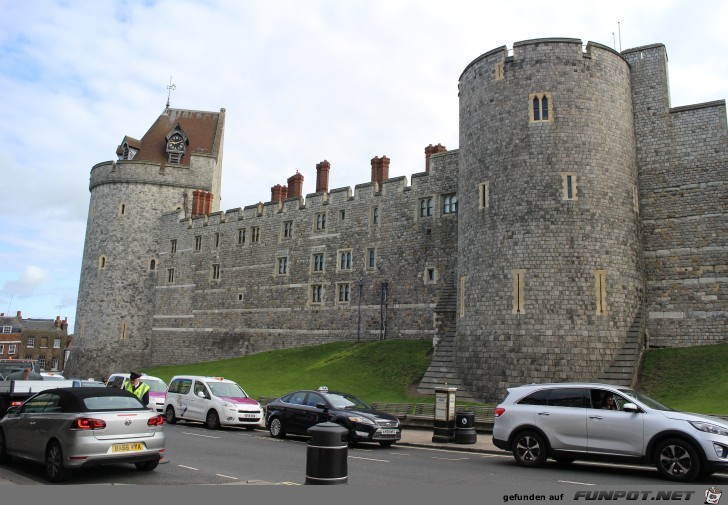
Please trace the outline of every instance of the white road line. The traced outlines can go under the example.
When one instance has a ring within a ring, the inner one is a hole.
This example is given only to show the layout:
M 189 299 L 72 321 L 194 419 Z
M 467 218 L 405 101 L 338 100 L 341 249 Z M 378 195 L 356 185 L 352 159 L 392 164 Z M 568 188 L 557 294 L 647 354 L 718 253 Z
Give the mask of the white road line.
M 352 456 L 348 456 L 348 458 L 353 459 L 358 459 L 372 461 L 389 463 L 391 461 L 378 459 L 360 457 Z
M 460 458 L 452 458 L 434 457 L 430 458 L 433 459 L 440 460 L 455 461 L 468 460 L 471 459 L 466 457 Z
M 214 474 L 217 476 L 234 480 L 239 480 L 239 478 L 234 477 L 221 474 Z
M 200 471 L 198 470 L 200 469 L 192 467 L 183 465 L 176 465 L 179 467 L 196 471 Z
M 569 481 L 559 480 L 556 482 L 560 483 L 564 483 L 580 485 L 583 485 L 592 486 L 597 484 L 591 483 L 580 482 L 574 481 Z
M 181 432 L 184 434 L 188 435 L 201 437 L 208 438 L 212 438 L 217 439 L 221 438 L 221 437 L 209 435 L 197 434 L 199 433 Z

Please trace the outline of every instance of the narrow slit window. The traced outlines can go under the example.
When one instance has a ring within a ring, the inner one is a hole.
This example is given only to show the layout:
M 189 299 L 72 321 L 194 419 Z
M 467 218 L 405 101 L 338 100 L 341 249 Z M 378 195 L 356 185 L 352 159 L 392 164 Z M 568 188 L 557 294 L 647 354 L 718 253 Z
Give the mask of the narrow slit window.
M 536 121 L 540 121 L 540 105 L 538 97 L 534 97 L 533 100 L 533 120 Z
M 489 182 L 485 181 L 479 185 L 479 208 L 482 209 L 489 208 Z
M 607 301 L 606 297 L 607 295 L 606 270 L 595 270 L 595 284 L 596 306 L 596 315 L 606 315 L 608 311 L 607 308 Z
M 513 270 L 513 304 L 512 313 L 519 315 L 524 313 L 525 299 L 525 275 L 526 271 L 522 269 Z
M 171 284 L 172 283 L 174 283 L 175 277 L 175 270 L 172 268 L 171 268 L 167 270 L 167 282 Z
M 218 264 L 213 264 L 212 267 L 212 280 L 219 280 L 220 278 L 220 265 Z
M 562 200 L 578 200 L 577 177 L 575 173 L 567 172 L 561 173 L 562 179 Z

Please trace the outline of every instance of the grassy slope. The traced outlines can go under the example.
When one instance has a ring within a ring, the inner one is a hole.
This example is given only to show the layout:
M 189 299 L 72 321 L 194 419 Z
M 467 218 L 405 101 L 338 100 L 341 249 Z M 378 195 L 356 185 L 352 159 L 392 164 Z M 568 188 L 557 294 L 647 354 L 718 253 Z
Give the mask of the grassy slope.
M 223 376 L 235 380 L 254 398 L 263 396 L 276 397 L 296 389 L 315 389 L 324 384 L 333 390 L 347 391 L 373 402 L 409 402 L 432 403 L 432 396 L 418 395 L 412 392 L 429 365 L 432 349 L 429 341 L 417 340 L 390 340 L 379 342 L 340 342 L 322 345 L 267 352 L 221 361 L 182 366 L 160 367 L 144 370 L 148 374 L 158 376 L 168 382 L 176 374 Z M 649 350 L 646 354 L 639 390 L 675 409 L 710 414 L 728 414 L 728 343 L 687 348 Z
M 417 384 L 430 363 L 432 347 L 430 341 L 418 340 L 388 340 L 379 342 L 343 342 L 266 352 L 220 361 L 189 365 L 150 368 L 144 371 L 168 382 L 175 374 L 222 376 L 236 381 L 254 398 L 265 396 L 276 397 L 296 389 L 316 389 L 323 384 L 333 390 L 347 391 L 369 401 L 384 402 L 419 402 L 424 403 L 432 401 L 428 396 L 416 396 L 411 393 L 411 385 Z
M 640 390 L 673 408 L 679 410 L 709 414 L 728 414 L 728 343 L 711 345 L 672 349 L 653 349 L 646 353 L 641 379 Z

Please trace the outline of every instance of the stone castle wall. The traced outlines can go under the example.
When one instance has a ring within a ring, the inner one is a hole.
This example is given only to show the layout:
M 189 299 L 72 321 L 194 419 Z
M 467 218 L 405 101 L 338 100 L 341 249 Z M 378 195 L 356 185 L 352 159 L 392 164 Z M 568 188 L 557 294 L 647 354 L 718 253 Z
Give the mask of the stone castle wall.
M 374 340 L 384 338 L 433 338 L 435 331 L 432 312 L 446 273 L 455 270 L 457 215 L 442 215 L 441 196 L 457 191 L 457 150 L 432 156 L 430 173 L 414 174 L 409 187 L 404 177 L 387 179 L 380 189 L 374 183 L 359 184 L 355 189 L 345 188 L 307 195 L 305 199 L 289 198 L 280 204 L 272 202 L 181 221 L 175 212 L 163 217 L 160 252 L 160 269 L 156 284 L 152 327 L 153 365 L 220 359 L 265 350 L 341 340 Z M 419 199 L 433 198 L 433 216 L 419 218 Z M 325 272 L 313 272 L 313 254 L 325 254 Z M 323 303 L 311 303 L 311 286 L 322 285 Z M 351 268 L 341 270 L 340 253 L 351 251 Z M 339 285 L 350 285 L 349 302 L 339 302 Z M 325 230 L 316 230 L 317 215 L 326 214 Z M 280 258 L 287 258 L 287 273 L 280 276 L 278 272 Z M 386 312 L 381 303 L 382 283 L 387 283 Z M 292 222 L 292 238 L 284 237 L 284 222 Z M 375 249 L 375 267 L 370 269 L 368 251 Z M 220 279 L 213 279 L 213 265 L 220 265 Z M 174 282 L 167 282 L 167 270 L 174 269 Z M 259 241 L 251 242 L 254 228 L 259 228 Z M 426 278 L 430 268 L 435 273 L 433 282 Z M 374 208 L 378 209 L 378 224 L 373 224 Z M 361 304 L 357 282 L 363 280 Z M 240 232 L 245 229 L 245 243 L 239 243 Z M 194 250 L 197 236 L 201 241 L 200 250 Z M 170 252 L 173 239 L 177 245 L 176 253 Z

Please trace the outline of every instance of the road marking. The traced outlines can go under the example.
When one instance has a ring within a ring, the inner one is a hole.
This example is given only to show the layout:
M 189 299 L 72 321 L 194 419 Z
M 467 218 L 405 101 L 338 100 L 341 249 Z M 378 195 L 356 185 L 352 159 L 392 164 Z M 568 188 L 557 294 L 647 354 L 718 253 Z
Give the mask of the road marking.
M 183 465 L 176 465 L 179 467 L 188 469 L 196 471 L 200 471 L 198 470 L 200 469 L 192 467 Z
M 583 485 L 592 486 L 597 484 L 591 483 L 580 482 L 574 481 L 569 481 L 559 480 L 556 482 L 560 483 L 564 483 L 580 485 Z
M 208 438 L 212 438 L 217 439 L 222 438 L 217 436 L 199 434 L 195 433 L 187 432 L 181 432 L 184 434 L 188 435 L 201 437 Z
M 455 461 L 468 460 L 471 459 L 467 457 L 457 458 L 452 458 L 434 457 L 430 458 L 433 459 L 440 460 Z
M 221 474 L 214 474 L 217 476 L 234 480 L 239 480 L 239 478 L 225 475 Z
M 371 458 L 367 458 L 354 456 L 348 456 L 348 458 L 353 459 L 370 460 L 368 461 L 384 462 L 388 463 L 391 461 L 385 460 Z

